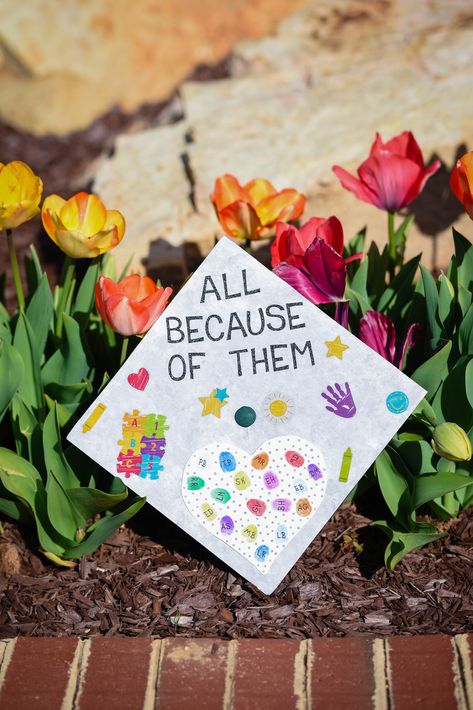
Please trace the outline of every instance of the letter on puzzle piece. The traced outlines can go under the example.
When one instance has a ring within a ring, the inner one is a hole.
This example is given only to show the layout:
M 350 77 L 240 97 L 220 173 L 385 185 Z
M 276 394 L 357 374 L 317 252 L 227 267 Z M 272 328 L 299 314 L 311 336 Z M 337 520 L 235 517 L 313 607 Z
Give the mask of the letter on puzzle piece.
M 140 415 L 139 410 L 135 409 L 132 414 L 126 413 L 123 416 L 123 422 L 130 427 L 140 427 L 144 428 L 147 419 L 147 415 Z
M 129 450 L 126 454 L 120 453 L 117 458 L 117 473 L 125 473 L 125 478 L 129 478 L 133 474 L 138 475 L 141 473 L 141 469 L 142 457 L 133 455 L 133 451 Z
M 159 456 L 147 455 L 143 455 L 142 460 L 141 468 L 140 477 L 144 478 L 148 478 L 152 480 L 157 480 L 159 477 L 159 472 L 164 470 L 164 467 L 160 463 L 161 459 Z
M 156 456 L 163 457 L 165 453 L 165 449 L 166 441 L 164 438 L 146 437 L 142 437 L 141 442 L 141 454 L 148 454 Z
M 140 448 L 141 440 L 140 436 L 139 438 L 134 437 L 127 437 L 117 442 L 121 447 L 120 452 L 125 455 L 130 452 L 136 456 L 140 456 L 141 452 Z
M 167 418 L 163 415 L 151 414 L 146 417 L 146 421 L 144 431 L 145 436 L 150 437 L 154 436 L 158 438 L 163 438 L 166 432 L 169 428 L 169 426 L 165 424 Z

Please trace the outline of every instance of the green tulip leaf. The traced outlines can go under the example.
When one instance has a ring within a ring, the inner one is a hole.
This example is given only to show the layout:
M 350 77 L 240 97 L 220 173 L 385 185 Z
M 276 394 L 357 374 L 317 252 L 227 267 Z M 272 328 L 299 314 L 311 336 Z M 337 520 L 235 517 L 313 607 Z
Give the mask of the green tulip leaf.
M 468 309 L 460 325 L 458 333 L 458 337 L 460 352 L 463 355 L 473 354 L 473 304 L 471 304 Z
M 88 316 L 93 309 L 95 298 L 95 287 L 100 274 L 100 258 L 98 257 L 91 260 L 90 264 L 82 280 L 76 296 L 73 308 L 73 314 L 85 314 Z
M 68 543 L 58 532 L 53 529 L 47 515 L 47 505 L 46 492 L 41 478 L 36 468 L 29 462 L 8 449 L 0 447 L 0 480 L 4 487 L 14 498 L 18 498 L 21 504 L 26 505 L 34 518 L 40 544 L 43 549 L 61 556 L 64 551 L 64 542 Z
M 415 478 L 413 484 L 413 493 L 412 495 L 415 509 L 426 503 L 451 492 L 471 485 L 473 481 L 469 478 L 454 472 L 449 472 L 444 471 L 423 475 Z
M 46 470 L 48 473 L 52 471 L 56 478 L 60 481 L 62 486 L 67 489 L 80 486 L 80 481 L 67 460 L 63 452 L 61 441 L 61 437 L 56 406 L 54 406 L 49 412 L 45 420 L 43 430 L 43 445 Z
M 38 286 L 29 302 L 26 312 L 27 317 L 30 323 L 34 325 L 34 333 L 36 340 L 37 350 L 40 357 L 43 355 L 49 331 L 52 323 L 53 311 L 53 301 L 47 275 L 43 274 Z
M 49 520 L 54 528 L 63 537 L 70 541 L 74 541 L 77 530 L 84 527 L 86 520 L 79 510 L 75 508 L 74 504 L 69 497 L 62 484 L 59 475 L 52 469 L 48 469 L 48 474 L 46 486 L 47 500 L 47 508 Z
M 419 265 L 421 272 L 424 291 L 426 310 L 426 317 L 428 328 L 428 333 L 433 347 L 435 350 L 436 343 L 441 340 L 443 331 L 442 324 L 439 317 L 439 297 L 436 285 L 433 277 L 429 270 L 421 264 Z
M 26 276 L 29 292 L 32 295 L 37 289 L 44 274 L 39 258 L 34 246 L 30 244 L 30 254 L 26 254 L 24 259 Z
M 423 475 L 427 473 L 435 473 L 436 468 L 433 462 L 435 455 L 430 443 L 424 440 L 420 441 L 405 440 L 396 444 L 396 450 L 410 471 L 416 474 Z
M 127 498 L 128 492 L 126 488 L 123 492 L 112 494 L 105 493 L 95 488 L 85 487 L 80 488 L 73 488 L 66 491 L 76 510 L 78 510 L 85 519 L 88 519 L 95 515 L 112 509 Z
M 40 361 L 40 355 L 38 351 L 36 337 L 33 329 L 28 319 L 24 313 L 20 312 L 16 326 L 14 335 L 13 344 L 20 354 L 22 358 L 24 366 L 24 373 L 18 390 L 19 394 L 25 403 L 32 408 L 33 412 L 44 413 L 44 401 L 43 392 L 41 384 Z
M 136 514 L 142 507 L 146 501 L 146 498 L 140 498 L 134 497 L 133 501 L 130 505 L 120 512 L 112 515 L 108 515 L 99 520 L 94 526 L 92 530 L 82 542 L 67 549 L 64 554 L 65 559 L 77 559 L 84 555 L 92 554 L 97 548 L 101 544 L 109 537 L 124 523 Z
M 16 449 L 18 454 L 33 463 L 41 473 L 44 469 L 44 461 L 43 456 L 41 427 L 37 418 L 31 409 L 21 398 L 17 393 L 12 399 L 11 408 L 11 415 L 10 419 L 15 441 Z
M 463 357 L 458 360 L 454 368 L 450 371 L 442 385 L 440 402 L 444 420 L 456 423 L 467 431 L 473 426 L 473 410 L 470 398 L 473 397 L 473 383 L 472 379 L 473 369 L 473 355 L 467 357 Z
M 24 372 L 24 365 L 22 357 L 16 348 L 9 344 L 9 342 L 0 337 L 0 421 L 1 421 L 11 401 L 19 387 L 23 378 Z
M 453 234 L 457 266 L 458 282 L 459 287 L 462 286 L 471 293 L 473 289 L 473 246 L 471 242 L 462 235 L 454 228 L 452 228 Z
M 10 327 L 10 318 L 9 314 L 4 305 L 0 301 L 0 337 L 10 344 L 11 344 L 12 340 L 12 333 Z
M 383 497 L 393 516 L 407 525 L 409 525 L 409 520 L 413 509 L 411 493 L 408 481 L 411 476 L 399 455 L 394 451 L 388 451 L 386 448 L 377 458 L 375 464 L 377 476 L 380 487 Z
M 54 383 L 58 383 L 62 385 L 74 385 L 89 377 L 90 369 L 82 342 L 79 324 L 72 318 L 65 314 L 64 317 L 64 330 L 59 349 L 57 349 L 43 367 L 42 372 L 42 379 L 44 386 Z
M 386 549 L 384 558 L 386 566 L 392 570 L 400 561 L 403 557 L 413 550 L 434 541 L 446 536 L 448 533 L 438 533 L 433 525 L 425 524 L 417 524 L 417 528 L 415 532 L 407 532 L 394 523 L 384 520 L 380 520 L 373 523 L 374 526 L 382 530 L 389 537 L 389 542 Z
M 449 341 L 439 351 L 432 356 L 419 367 L 415 371 L 411 376 L 413 380 L 422 387 L 427 390 L 427 398 L 431 401 L 441 384 L 448 374 L 448 361 L 452 347 L 451 341 Z
M 31 524 L 33 518 L 28 508 L 19 499 L 13 500 L 4 497 L 0 497 L 0 513 L 8 517 L 13 521 L 25 524 Z M 0 488 L 0 492 L 3 496 L 4 494 Z

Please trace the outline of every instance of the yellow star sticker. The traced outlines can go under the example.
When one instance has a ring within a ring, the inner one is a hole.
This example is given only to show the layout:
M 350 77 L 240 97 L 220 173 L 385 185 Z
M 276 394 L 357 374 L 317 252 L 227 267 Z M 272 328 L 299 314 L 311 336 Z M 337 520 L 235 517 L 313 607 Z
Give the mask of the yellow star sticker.
M 334 356 L 341 360 L 343 359 L 343 352 L 350 347 L 342 342 L 339 335 L 332 341 L 325 341 L 325 345 L 327 346 L 327 351 L 326 356 L 329 357 Z
M 199 401 L 202 403 L 203 407 L 202 411 L 201 416 L 206 416 L 211 414 L 218 418 L 222 417 L 221 416 L 221 408 L 227 404 L 227 401 L 221 401 L 215 396 L 218 390 L 214 389 L 208 397 L 199 397 Z

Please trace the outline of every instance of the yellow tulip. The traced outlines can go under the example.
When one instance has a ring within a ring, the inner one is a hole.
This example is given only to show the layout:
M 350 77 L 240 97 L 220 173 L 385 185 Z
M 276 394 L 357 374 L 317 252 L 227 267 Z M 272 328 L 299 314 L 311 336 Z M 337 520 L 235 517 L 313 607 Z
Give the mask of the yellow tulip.
M 42 208 L 42 219 L 44 228 L 48 235 L 65 254 L 72 258 L 92 258 L 107 252 L 119 244 L 123 237 L 125 229 L 125 221 L 123 216 L 118 210 L 106 210 L 102 202 L 96 195 L 80 192 L 72 197 L 67 201 L 57 195 L 50 195 L 44 201 Z
M 27 164 L 21 161 L 13 161 L 7 164 L 0 163 L 0 230 L 16 228 L 39 213 L 39 207 L 43 186 L 42 180 L 36 175 Z

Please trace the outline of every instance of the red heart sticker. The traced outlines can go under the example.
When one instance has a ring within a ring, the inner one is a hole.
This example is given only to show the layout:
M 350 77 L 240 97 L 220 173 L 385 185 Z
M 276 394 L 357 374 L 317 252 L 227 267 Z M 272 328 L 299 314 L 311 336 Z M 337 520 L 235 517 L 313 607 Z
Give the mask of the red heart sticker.
M 148 383 L 149 379 L 149 375 L 148 371 L 144 368 L 140 368 L 137 373 L 131 373 L 128 377 L 128 381 L 131 386 L 139 390 L 143 391 L 146 387 Z

